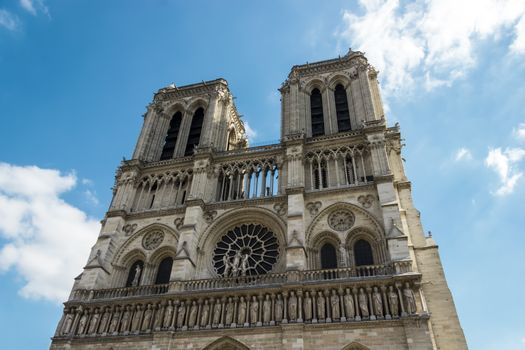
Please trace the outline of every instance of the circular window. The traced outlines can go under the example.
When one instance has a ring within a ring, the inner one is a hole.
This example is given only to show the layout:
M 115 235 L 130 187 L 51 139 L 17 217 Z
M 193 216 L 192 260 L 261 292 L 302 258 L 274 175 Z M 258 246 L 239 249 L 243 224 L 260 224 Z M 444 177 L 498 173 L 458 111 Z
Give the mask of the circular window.
M 270 272 L 279 258 L 279 243 L 274 233 L 264 226 L 257 224 L 247 224 L 238 226 L 230 230 L 219 239 L 214 250 L 212 260 L 215 271 L 220 275 L 224 277 L 249 276 L 263 274 Z
M 144 236 L 142 243 L 143 247 L 148 250 L 152 250 L 158 247 L 162 242 L 164 238 L 164 233 L 161 231 L 152 231 Z
M 328 220 L 328 225 L 335 230 L 340 231 L 344 231 L 350 229 L 354 223 L 355 220 L 353 215 L 350 211 L 344 210 L 338 210 L 329 215 Z

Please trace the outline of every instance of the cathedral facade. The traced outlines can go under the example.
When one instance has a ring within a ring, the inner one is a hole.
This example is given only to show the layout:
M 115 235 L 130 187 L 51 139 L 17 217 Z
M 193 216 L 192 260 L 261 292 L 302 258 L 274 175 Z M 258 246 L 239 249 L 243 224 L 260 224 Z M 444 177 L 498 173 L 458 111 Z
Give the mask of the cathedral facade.
M 350 51 L 343 57 L 294 67 L 281 87 L 281 142 L 257 147 L 248 146 L 244 124 L 238 113 L 226 81 L 219 79 L 180 87 L 170 86 L 159 90 L 148 108 L 132 159 L 123 161 L 117 171 L 113 198 L 84 270 L 76 279 L 51 343 L 51 349 L 206 349 L 324 349 L 329 350 L 384 349 L 395 350 L 468 349 L 444 275 L 435 241 L 424 235 L 418 210 L 412 205 L 411 184 L 405 176 L 401 155 L 402 142 L 398 125 L 389 128 L 385 119 L 376 74 L 362 53 Z

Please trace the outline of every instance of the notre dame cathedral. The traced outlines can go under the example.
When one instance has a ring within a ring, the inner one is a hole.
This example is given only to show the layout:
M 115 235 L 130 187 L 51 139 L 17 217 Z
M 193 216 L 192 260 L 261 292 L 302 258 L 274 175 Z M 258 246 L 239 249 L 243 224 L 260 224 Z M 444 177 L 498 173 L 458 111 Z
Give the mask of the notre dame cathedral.
M 405 176 L 401 154 L 402 145 L 399 126 L 387 126 L 375 71 L 361 52 L 350 51 L 342 57 L 293 67 L 281 88 L 281 143 L 249 148 L 245 128 L 224 78 L 180 87 L 172 85 L 158 90 L 148 108 L 132 159 L 123 161 L 117 171 L 112 202 L 102 222 L 101 231 L 83 270 L 76 280 L 51 343 L 51 349 L 205 349 L 260 349 L 393 350 L 468 349 L 445 277 L 435 242 L 424 234 L 418 210 L 412 205 L 411 184 Z

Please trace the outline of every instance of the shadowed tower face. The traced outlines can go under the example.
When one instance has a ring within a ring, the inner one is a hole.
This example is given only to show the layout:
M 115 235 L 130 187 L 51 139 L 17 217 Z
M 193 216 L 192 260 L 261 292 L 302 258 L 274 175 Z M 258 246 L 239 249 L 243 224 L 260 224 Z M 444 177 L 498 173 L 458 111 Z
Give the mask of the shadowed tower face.
M 281 87 L 281 140 L 278 144 L 249 148 L 242 119 L 238 113 L 226 81 L 222 79 L 179 87 L 172 86 L 160 89 L 148 107 L 132 159 L 123 161 L 117 170 L 112 202 L 103 220 L 102 229 L 83 270 L 76 280 L 52 341 L 51 349 L 227 349 L 317 349 L 320 345 L 327 350 L 398 349 L 467 349 L 434 240 L 424 236 L 418 212 L 412 204 L 411 185 L 403 171 L 399 126 L 389 127 L 384 115 L 374 68 L 370 66 L 362 53 L 349 51 L 344 57 L 294 67 Z

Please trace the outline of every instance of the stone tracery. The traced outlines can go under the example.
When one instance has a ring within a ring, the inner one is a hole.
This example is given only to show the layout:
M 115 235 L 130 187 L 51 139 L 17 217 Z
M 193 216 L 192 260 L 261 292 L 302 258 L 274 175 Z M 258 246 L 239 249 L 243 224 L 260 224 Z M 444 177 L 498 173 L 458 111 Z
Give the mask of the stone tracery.
M 278 241 L 273 232 L 261 225 L 249 224 L 244 224 L 233 228 L 223 235 L 217 243 L 213 253 L 213 263 L 216 273 L 225 277 L 247 276 L 262 274 L 270 272 L 277 261 L 279 257 L 279 246 Z

